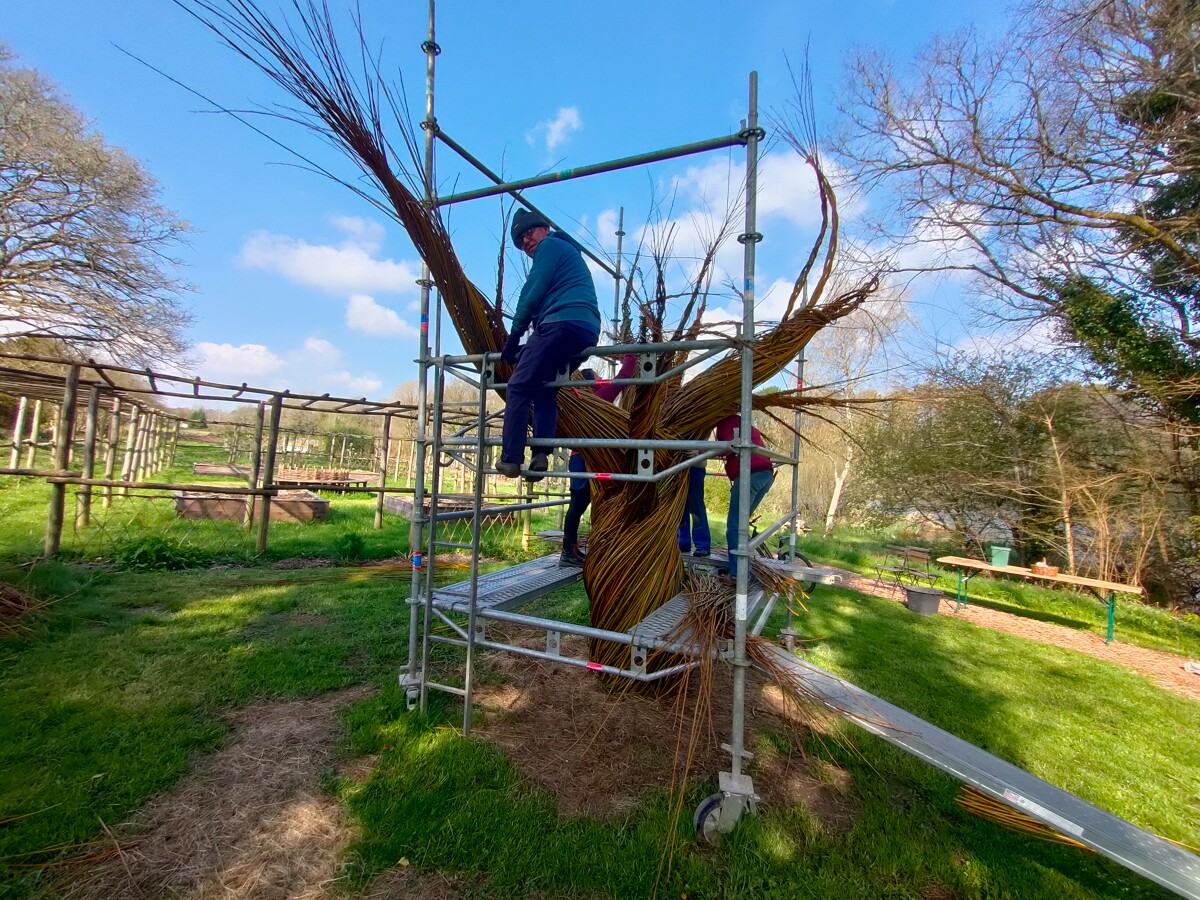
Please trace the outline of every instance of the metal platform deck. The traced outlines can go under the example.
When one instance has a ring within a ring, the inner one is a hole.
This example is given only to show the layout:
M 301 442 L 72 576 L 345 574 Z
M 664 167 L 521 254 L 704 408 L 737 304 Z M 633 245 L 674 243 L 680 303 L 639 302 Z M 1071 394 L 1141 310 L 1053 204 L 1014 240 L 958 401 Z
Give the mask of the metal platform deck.
M 1189 899 L 1200 900 L 1200 858 L 1176 845 L 1115 816 L 823 670 L 807 664 L 781 648 L 771 648 L 779 663 L 803 688 L 829 704 L 832 709 L 867 730 L 941 770 L 1147 878 Z
M 814 584 L 836 584 L 839 577 L 834 570 L 806 566 L 785 560 L 779 560 L 766 557 L 757 557 L 758 563 L 769 567 L 803 582 Z M 728 557 L 726 548 L 713 548 L 710 557 L 701 557 L 683 556 L 684 566 L 691 568 L 710 568 L 727 566 Z
M 688 600 L 681 594 L 673 597 L 641 621 L 628 632 L 636 645 L 654 649 L 669 649 L 675 652 L 687 652 L 689 643 L 689 634 L 685 631 L 681 632 L 679 628 L 688 610 Z M 760 586 L 753 585 L 748 596 L 748 620 L 752 620 L 763 608 L 769 597 Z
M 574 567 L 559 567 L 559 554 L 553 554 L 498 571 L 479 576 L 476 602 L 478 610 L 508 610 L 515 609 L 556 590 L 579 581 L 582 576 L 582 569 Z M 467 614 L 471 584 L 469 579 L 445 587 L 435 588 L 433 592 L 433 605 L 440 611 Z

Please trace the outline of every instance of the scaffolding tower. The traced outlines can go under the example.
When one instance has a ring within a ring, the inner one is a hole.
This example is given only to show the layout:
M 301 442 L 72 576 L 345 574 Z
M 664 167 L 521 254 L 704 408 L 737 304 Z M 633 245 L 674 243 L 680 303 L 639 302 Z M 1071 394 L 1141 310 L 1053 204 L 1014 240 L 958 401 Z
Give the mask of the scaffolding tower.
M 525 615 L 519 608 L 582 577 L 579 568 L 559 568 L 557 553 L 482 576 L 478 570 L 484 476 L 494 473 L 490 450 L 500 442 L 489 434 L 488 391 L 505 387 L 494 374 L 498 353 L 443 355 L 440 342 L 441 303 L 426 267 L 422 271 L 416 472 L 424 471 L 426 453 L 434 458 L 428 499 L 420 479 L 416 482 L 410 539 L 413 555 L 410 599 L 408 660 L 400 679 L 411 707 L 424 708 L 431 689 L 462 698 L 464 735 L 471 732 L 476 651 L 485 647 L 644 682 L 666 678 L 700 664 L 677 626 L 686 611 L 686 600 L 678 595 L 625 633 Z M 728 148 L 743 147 L 746 155 L 745 222 L 739 241 L 743 246 L 742 322 L 737 336 L 723 339 L 596 347 L 585 353 L 615 360 L 628 351 L 638 355 L 636 375 L 609 384 L 655 384 L 674 378 L 735 346 L 741 350 L 740 425 L 732 440 L 561 439 L 528 441 L 534 451 L 607 447 L 636 451 L 635 472 L 570 472 L 557 466 L 547 477 L 651 482 L 681 475 L 694 463 L 736 451 L 740 462 L 737 556 L 744 558 L 789 523 L 791 551 L 795 559 L 796 508 L 753 538 L 749 528 L 756 244 L 762 239 L 756 220 L 758 147 L 765 134 L 758 122 L 757 73 L 750 73 L 747 114 L 739 132 L 689 144 L 508 183 L 442 131 L 435 116 L 435 67 L 440 48 L 436 41 L 434 0 L 428 0 L 428 37 L 421 45 L 426 57 L 424 201 L 430 209 L 506 193 L 537 214 L 546 215 L 522 195 L 527 188 Z M 734 606 L 735 635 L 719 653 L 732 664 L 732 718 L 726 750 L 730 769 L 720 774 L 720 790 L 699 809 L 708 833 L 729 831 L 758 798 L 744 764 L 750 755 L 744 744 L 747 634 L 761 632 L 778 598 L 750 581 L 748 563 L 737 566 Z M 440 141 L 495 184 L 489 187 L 438 198 L 435 185 L 435 143 Z M 471 510 L 439 510 L 441 464 L 445 458 L 465 464 L 476 479 Z M 564 634 L 628 645 L 628 663 L 616 667 L 563 653 Z M 448 434 L 444 430 L 447 379 L 457 379 L 477 390 L 473 422 Z M 430 669 L 431 649 L 438 643 L 465 648 L 466 660 L 461 685 L 436 682 Z M 450 587 L 436 585 L 438 551 L 459 549 L 470 554 L 470 578 Z M 516 624 L 545 633 L 544 649 L 532 649 L 494 639 L 487 626 L 498 621 Z M 623 210 L 615 265 L 585 249 L 585 253 L 615 279 L 613 320 L 617 319 L 622 279 Z M 696 457 L 655 472 L 654 457 L 658 450 L 688 451 Z M 453 522 L 470 522 L 470 543 L 445 540 L 441 530 Z M 506 510 L 529 510 L 565 504 L 566 500 L 535 500 L 529 496 Z M 678 654 L 678 661 L 653 671 L 647 664 L 655 650 Z M 685 362 L 659 374 L 659 357 L 687 350 Z M 593 386 L 562 371 L 553 385 Z M 769 454 L 793 466 L 792 498 L 798 496 L 796 458 Z M 805 569 L 806 579 L 830 582 L 833 574 Z M 430 347 L 431 310 L 437 327 Z

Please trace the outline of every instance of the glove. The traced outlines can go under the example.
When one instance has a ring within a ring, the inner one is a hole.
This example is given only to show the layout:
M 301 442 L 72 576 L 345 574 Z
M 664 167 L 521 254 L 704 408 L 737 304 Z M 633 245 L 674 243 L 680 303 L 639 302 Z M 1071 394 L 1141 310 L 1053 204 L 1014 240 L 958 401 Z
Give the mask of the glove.
M 518 336 L 514 335 L 510 335 L 501 354 L 501 359 L 507 363 L 516 365 L 521 349 Z

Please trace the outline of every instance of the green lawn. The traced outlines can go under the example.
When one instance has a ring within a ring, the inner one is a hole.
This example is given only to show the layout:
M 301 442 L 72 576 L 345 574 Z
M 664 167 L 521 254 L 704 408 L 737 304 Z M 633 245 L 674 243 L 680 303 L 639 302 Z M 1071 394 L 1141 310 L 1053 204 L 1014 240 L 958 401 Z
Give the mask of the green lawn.
M 0 572 L 55 602 L 30 621 L 27 633 L 0 641 L 0 893 L 24 899 L 45 889 L 44 873 L 17 865 L 61 858 L 45 848 L 91 840 L 186 775 L 192 754 L 211 752 L 227 739 L 226 712 L 262 698 L 305 698 L 357 683 L 377 690 L 345 713 L 344 756 L 378 755 L 365 782 L 329 776 L 325 785 L 361 830 L 345 861 L 349 895 L 405 857 L 417 872 L 461 876 L 478 897 L 649 897 L 671 829 L 666 791 L 652 792 L 631 812 L 601 820 L 557 816 L 552 799 L 520 777 L 501 751 L 481 740 L 463 740 L 453 726 L 460 713 L 436 699 L 426 718 L 406 713 L 395 675 L 406 656 L 408 579 L 356 569 L 293 572 L 251 567 L 155 573 L 119 572 L 70 559 Z M 1200 846 L 1200 747 L 1194 737 L 1199 708 L 1116 666 L 946 617 L 916 618 L 897 603 L 821 587 L 798 626 L 814 642 L 812 661 L 1096 804 L 1167 837 Z M 687 821 L 674 826 L 680 843 L 671 873 L 657 885 L 660 897 L 905 897 L 1020 898 L 1163 897 L 1165 892 L 1093 854 L 1042 843 L 965 813 L 953 801 L 959 787 L 951 779 L 850 725 L 833 723 L 834 738 L 766 732 L 754 741 L 759 758 L 802 751 L 848 770 L 857 817 L 848 833 L 829 830 L 800 805 L 763 809 L 717 851 L 695 845 Z M 371 501 L 338 500 L 346 519 L 272 535 L 272 555 L 327 555 L 335 537 L 355 528 L 369 539 Z M 577 621 L 587 619 L 586 599 L 577 586 L 542 600 L 530 611 Z M 369 555 L 389 556 L 406 546 L 407 529 L 400 519 L 367 545 Z M 26 518 L 0 519 L 0 546 L 17 562 Z M 713 786 L 696 783 L 687 801 L 690 810 Z M 497 554 L 516 541 L 496 538 Z
M 1106 604 L 1090 593 L 1062 588 L 1049 588 L 1021 579 L 978 575 L 969 582 L 968 602 L 987 607 L 1102 635 L 1107 632 Z M 1144 604 L 1128 597 L 1118 596 L 1116 606 L 1116 639 L 1134 645 L 1177 653 L 1190 658 L 1200 658 L 1200 616 L 1188 613 L 1174 614 L 1169 611 Z M 883 561 L 883 544 L 897 542 L 878 532 L 843 527 L 827 540 L 813 534 L 807 535 L 798 541 L 798 546 L 811 560 L 835 565 L 874 577 L 874 565 Z M 955 571 L 938 569 L 940 573 L 936 585 L 953 595 L 958 584 Z
M 75 527 L 76 488 L 68 488 L 61 556 L 79 561 L 108 560 L 151 536 L 162 536 L 172 544 L 196 555 L 200 562 L 244 564 L 258 564 L 291 557 L 332 557 L 348 534 L 362 539 L 354 558 L 371 559 L 388 558 L 408 551 L 409 527 L 407 519 L 385 512 L 382 529 L 374 529 L 375 497 L 369 494 L 317 492 L 331 501 L 326 521 L 307 524 L 271 522 L 267 552 L 260 557 L 255 552 L 257 525 L 250 531 L 237 522 L 180 519 L 175 513 L 173 496 L 167 491 L 113 498 L 110 508 L 104 508 L 98 489 L 92 502 L 93 520 L 90 528 Z M 22 561 L 41 554 L 45 533 L 49 493 L 44 481 L 0 476 L 0 563 Z M 219 445 L 180 440 L 175 466 L 153 476 L 157 482 L 245 486 L 241 479 L 193 474 L 192 467 L 196 461 L 224 461 L 225 453 Z M 519 530 L 512 528 L 485 527 L 482 546 L 486 555 L 508 558 L 525 558 L 538 550 L 522 551 Z M 455 542 L 469 542 L 469 529 L 463 524 L 443 525 L 439 538 Z M 533 511 L 533 530 L 559 526 L 559 511 Z M 49 465 L 48 459 L 38 459 L 39 464 Z

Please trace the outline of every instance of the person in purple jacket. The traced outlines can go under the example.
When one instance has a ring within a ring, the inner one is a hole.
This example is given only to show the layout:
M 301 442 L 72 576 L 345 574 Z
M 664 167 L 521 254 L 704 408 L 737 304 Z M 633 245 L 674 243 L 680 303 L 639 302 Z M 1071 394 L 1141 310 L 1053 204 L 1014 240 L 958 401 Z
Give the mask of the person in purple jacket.
M 734 451 L 723 455 L 726 474 L 731 483 L 730 501 L 726 529 L 729 554 L 728 571 L 730 577 L 737 578 L 738 559 L 734 554 L 738 544 L 738 509 L 740 501 L 740 463 L 738 453 Z M 751 517 L 773 484 L 775 476 L 771 459 L 765 455 L 751 454 L 750 492 L 750 511 Z M 740 414 L 731 414 L 719 422 L 716 428 L 716 441 L 732 441 L 735 430 L 740 429 L 741 419 Z M 757 428 L 752 427 L 751 439 L 754 445 L 766 448 L 763 437 Z
M 578 244 L 563 232 L 551 230 L 548 222 L 538 214 L 520 208 L 514 216 L 511 228 L 512 243 L 534 260 L 515 308 L 509 336 L 500 358 L 515 366 L 507 385 L 501 457 L 496 467 L 500 474 L 514 478 L 523 466 L 531 408 L 534 438 L 554 438 L 557 419 L 557 387 L 546 386 L 559 377 L 560 370 L 574 371 L 584 360 L 582 351 L 597 343 L 601 319 L 594 284 Z M 528 480 L 540 480 L 548 467 L 548 448 L 538 448 L 530 460 Z M 519 341 L 531 324 L 534 332 L 522 348 Z
M 564 540 L 559 566 L 583 566 L 584 558 L 578 549 L 578 528 L 583 514 L 590 505 L 592 480 L 583 478 L 571 478 L 570 483 L 570 500 L 563 524 Z M 623 389 L 623 385 L 604 382 L 595 384 L 594 390 L 597 396 L 608 402 L 615 401 Z M 628 352 L 616 377 L 622 379 L 632 377 L 636 365 L 636 355 Z M 586 472 L 584 459 L 578 450 L 572 450 L 568 462 L 568 470 L 572 472 Z M 585 369 L 581 371 L 586 380 L 596 380 L 596 373 L 590 369 Z

